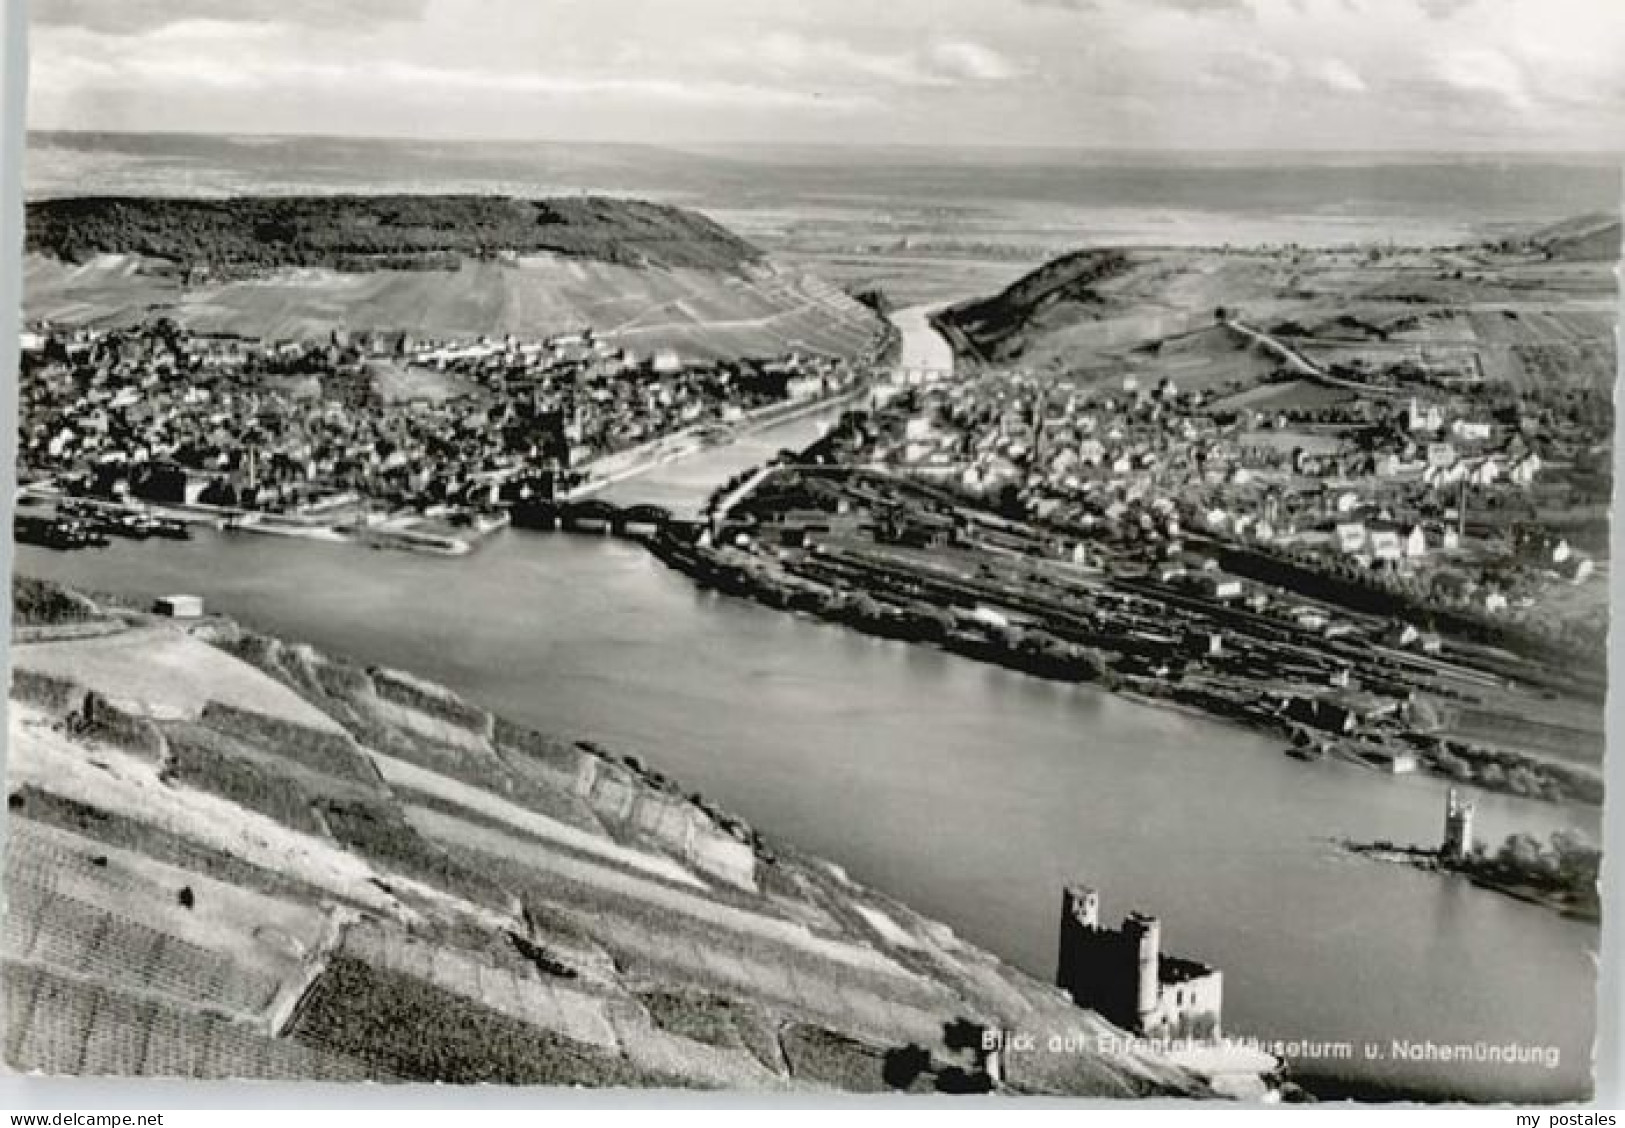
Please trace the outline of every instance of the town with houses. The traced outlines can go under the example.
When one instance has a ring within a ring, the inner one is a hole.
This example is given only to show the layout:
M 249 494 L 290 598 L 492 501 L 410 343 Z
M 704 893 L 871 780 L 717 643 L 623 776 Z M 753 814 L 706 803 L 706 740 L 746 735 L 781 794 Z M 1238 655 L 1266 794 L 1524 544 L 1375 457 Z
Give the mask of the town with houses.
M 1182 391 L 1171 378 L 1085 387 L 1000 368 L 935 382 L 925 375 L 876 390 L 874 411 L 853 415 L 820 445 L 758 479 L 747 497 L 720 490 L 706 544 L 667 546 L 670 561 L 716 586 L 895 637 L 924 640 L 1043 676 L 1088 681 L 1230 717 L 1287 737 L 1289 753 L 1306 759 L 1332 757 L 1388 772 L 1427 770 L 1496 790 L 1559 801 L 1600 801 L 1602 667 L 1605 528 L 1588 519 L 1606 505 L 1610 415 L 1601 398 L 1494 399 L 1472 382 L 1410 379 L 1330 402 L 1284 373 L 1272 383 Z
M 422 534 L 418 547 L 465 546 L 467 540 L 434 536 L 497 527 L 515 502 L 561 498 L 678 441 L 697 446 L 723 438 L 758 414 L 816 402 L 851 389 L 857 379 L 849 364 L 818 355 L 691 364 L 669 347 L 642 357 L 583 331 L 536 340 L 443 341 L 388 334 L 334 332 L 327 341 L 262 342 L 233 336 L 204 336 L 162 320 L 123 330 L 30 328 L 23 337 L 19 459 L 24 497 L 70 500 L 56 517 L 20 514 L 18 535 L 64 546 L 93 542 L 98 533 L 75 508 L 81 500 L 128 507 L 100 521 L 114 535 L 173 528 L 147 513 L 154 508 L 193 517 L 227 517 L 262 531 L 335 535 L 334 528 L 377 524 Z
M 1081 529 L 1133 527 L 1151 539 L 1177 543 L 1183 528 L 1264 545 L 1317 548 L 1362 568 L 1427 580 L 1446 601 L 1477 596 L 1490 612 L 1536 603 L 1515 572 L 1489 567 L 1476 582 L 1460 569 L 1428 569 L 1427 559 L 1465 561 L 1473 554 L 1463 543 L 1476 504 L 1489 513 L 1528 511 L 1529 526 L 1536 526 L 1534 496 L 1543 465 L 1540 421 L 1514 411 L 1491 414 L 1471 402 L 1442 402 L 1417 392 L 1403 398 L 1357 401 L 1337 410 L 1280 408 L 1262 411 L 1246 406 L 1247 394 L 1182 393 L 1171 379 L 1145 389 L 1131 376 L 1112 394 L 1061 393 L 1028 377 L 1001 374 L 926 390 L 884 456 L 908 473 L 983 495 L 1013 489 L 1034 517 L 1075 521 Z M 1549 563 L 1567 581 L 1584 583 L 1593 563 L 1559 535 L 1543 536 L 1535 529 L 1517 541 L 1519 560 Z M 1556 442 L 1567 460 L 1605 454 L 1606 429 L 1595 436 L 1567 435 Z
M 801 406 L 853 405 L 818 444 L 719 486 L 700 522 L 648 529 L 655 554 L 699 579 L 773 602 L 1061 678 L 1083 678 L 1243 720 L 1289 736 L 1295 756 L 1337 756 L 1386 771 L 1435 770 L 1464 782 L 1553 800 L 1600 799 L 1601 729 L 1567 695 L 1600 695 L 1602 666 L 1575 659 L 1601 647 L 1605 580 L 1595 564 L 1597 528 L 1583 518 L 1607 493 L 1608 409 L 1599 399 L 1488 396 L 1468 371 L 1351 372 L 1371 394 L 1303 395 L 1302 379 L 1183 390 L 1169 377 L 1082 386 L 1003 367 L 942 380 L 927 371 L 876 372 L 820 356 L 695 364 L 666 349 L 643 358 L 585 331 L 539 340 L 434 341 L 403 334 L 334 333 L 325 342 L 277 343 L 195 334 L 161 319 L 130 330 L 32 328 L 23 341 L 20 539 L 66 549 L 105 542 L 108 536 L 184 536 L 196 520 L 259 531 L 460 552 L 519 515 L 566 504 L 601 484 Z M 1544 751 L 1595 747 L 1595 765 Z M 1552 514 L 1576 514 L 1571 532 L 1554 526 Z

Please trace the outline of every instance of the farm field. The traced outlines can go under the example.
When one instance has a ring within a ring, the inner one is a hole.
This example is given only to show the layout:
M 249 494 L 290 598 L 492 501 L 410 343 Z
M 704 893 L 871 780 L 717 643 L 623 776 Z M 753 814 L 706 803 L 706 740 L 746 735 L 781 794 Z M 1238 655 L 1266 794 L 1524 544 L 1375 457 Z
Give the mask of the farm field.
M 782 354 L 798 350 L 857 357 L 871 347 L 883 324 L 873 313 L 834 286 L 810 274 L 766 263 L 745 264 L 733 271 L 636 266 L 535 254 L 507 263 L 467 262 L 455 270 L 378 270 L 359 274 L 322 268 L 286 268 L 248 279 L 186 286 L 169 265 L 124 255 L 100 255 L 78 265 L 30 254 L 24 268 L 25 317 L 69 325 L 112 326 L 168 315 L 196 331 L 282 340 L 323 338 L 334 330 L 408 331 L 419 337 L 465 339 L 513 334 L 534 339 L 591 328 L 607 340 L 643 355 L 669 347 L 694 360 Z M 397 394 L 417 386 L 401 377 L 389 384 Z
M 1149 367 L 1191 389 L 1247 383 L 1269 377 L 1275 365 L 1213 329 L 1218 309 L 1298 343 L 1306 354 L 1327 365 L 1354 357 L 1478 366 L 1484 379 L 1524 388 L 1545 385 L 1592 388 L 1610 387 L 1615 371 L 1614 319 L 1617 303 L 1613 256 L 1544 259 L 1528 252 L 1499 253 L 1487 248 L 1439 250 L 1286 249 L 1241 251 L 1194 248 L 1133 247 L 1080 250 L 1038 267 L 994 296 L 949 307 L 942 319 L 967 362 L 1012 365 L 1050 374 L 1103 379 Z

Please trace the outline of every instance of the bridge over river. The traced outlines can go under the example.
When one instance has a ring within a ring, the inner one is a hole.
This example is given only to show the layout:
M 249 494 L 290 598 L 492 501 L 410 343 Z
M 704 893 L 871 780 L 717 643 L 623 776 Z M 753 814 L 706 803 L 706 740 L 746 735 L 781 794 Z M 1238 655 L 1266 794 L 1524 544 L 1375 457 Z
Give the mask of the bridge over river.
M 636 475 L 626 476 L 572 503 L 577 527 L 616 530 L 628 524 L 636 532 L 655 509 L 665 510 L 667 520 L 699 520 L 700 511 L 718 486 L 788 450 L 800 450 L 813 444 L 852 404 L 834 403 L 781 423 L 733 432 L 731 439 L 655 465 Z M 926 379 L 945 379 L 954 372 L 954 350 L 929 322 L 932 306 L 914 306 L 891 315 L 900 337 L 900 347 L 891 378 L 900 383 Z M 604 503 L 620 512 L 608 512 Z
M 840 402 L 784 422 L 737 432 L 729 441 L 701 448 L 693 453 L 652 466 L 647 472 L 628 476 L 592 494 L 594 499 L 622 508 L 648 506 L 663 508 L 674 520 L 698 520 L 705 503 L 718 486 L 755 467 L 759 467 L 786 449 L 798 451 L 818 440 L 853 404 Z M 898 383 L 950 377 L 953 372 L 954 354 L 948 342 L 930 325 L 929 316 L 935 306 L 918 306 L 894 312 L 890 317 L 900 336 L 900 350 L 891 375 Z M 594 524 L 609 517 L 603 511 L 592 510 L 587 517 Z

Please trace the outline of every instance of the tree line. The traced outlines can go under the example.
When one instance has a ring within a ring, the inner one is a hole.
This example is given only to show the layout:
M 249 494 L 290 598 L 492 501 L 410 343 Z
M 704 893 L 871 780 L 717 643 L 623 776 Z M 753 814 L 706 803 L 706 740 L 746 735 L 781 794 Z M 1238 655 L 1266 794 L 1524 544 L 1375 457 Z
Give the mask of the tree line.
M 78 263 L 100 254 L 133 254 L 170 261 L 189 271 L 230 274 L 288 267 L 322 267 L 339 270 L 406 269 L 452 269 L 465 260 L 548 252 L 621 264 L 732 269 L 761 256 L 755 247 L 699 213 L 649 202 L 586 196 L 537 200 L 479 196 L 395 195 L 389 196 L 265 197 L 206 200 L 136 197 L 90 197 L 33 202 L 27 207 L 27 250 Z

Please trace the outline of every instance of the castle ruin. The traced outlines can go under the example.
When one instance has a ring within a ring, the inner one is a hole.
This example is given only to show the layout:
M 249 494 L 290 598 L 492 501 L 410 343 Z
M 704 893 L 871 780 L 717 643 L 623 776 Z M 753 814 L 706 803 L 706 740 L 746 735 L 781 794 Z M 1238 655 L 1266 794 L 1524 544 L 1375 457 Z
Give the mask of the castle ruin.
M 1064 890 L 1060 933 L 1057 983 L 1078 1005 L 1095 1011 L 1110 1022 L 1133 1033 L 1149 1038 L 1207 1040 L 1221 1035 L 1222 972 L 1203 963 L 1161 953 L 1161 923 L 1156 917 L 1133 911 L 1118 929 L 1102 928 L 1099 922 L 1099 896 L 1095 890 L 1073 885 Z

